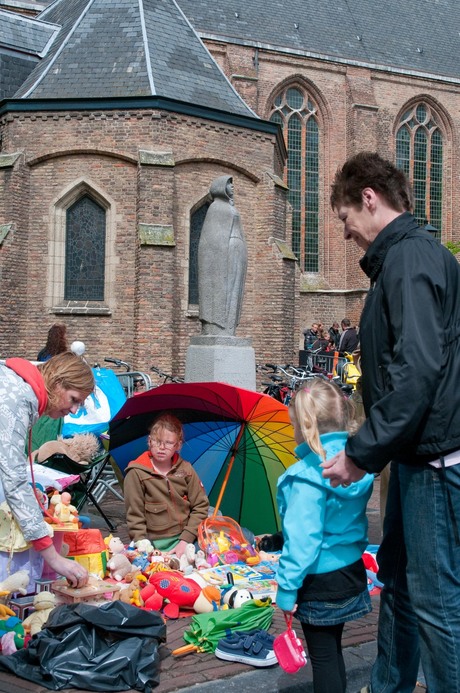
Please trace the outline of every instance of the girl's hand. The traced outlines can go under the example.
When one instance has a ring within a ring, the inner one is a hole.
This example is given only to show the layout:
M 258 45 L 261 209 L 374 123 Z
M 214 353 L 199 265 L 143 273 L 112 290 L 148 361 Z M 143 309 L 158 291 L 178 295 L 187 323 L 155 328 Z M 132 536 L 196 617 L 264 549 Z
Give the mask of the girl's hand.
M 289 611 L 283 610 L 284 615 L 289 618 L 291 616 L 296 613 L 298 606 L 299 605 L 295 604 L 292 610 Z

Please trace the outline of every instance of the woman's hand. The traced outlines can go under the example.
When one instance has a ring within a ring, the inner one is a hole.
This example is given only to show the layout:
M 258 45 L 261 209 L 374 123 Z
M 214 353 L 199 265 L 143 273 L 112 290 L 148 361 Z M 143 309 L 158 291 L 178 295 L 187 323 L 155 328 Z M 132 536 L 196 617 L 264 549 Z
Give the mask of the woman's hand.
M 54 546 L 50 546 L 39 552 L 43 557 L 50 568 L 67 579 L 70 585 L 75 588 L 80 588 L 85 586 L 88 581 L 88 571 L 76 561 L 70 560 L 58 554 Z

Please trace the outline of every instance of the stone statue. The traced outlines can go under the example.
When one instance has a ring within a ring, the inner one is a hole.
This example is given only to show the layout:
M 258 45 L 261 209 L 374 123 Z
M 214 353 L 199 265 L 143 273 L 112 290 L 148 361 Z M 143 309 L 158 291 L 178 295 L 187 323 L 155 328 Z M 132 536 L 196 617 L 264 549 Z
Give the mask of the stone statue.
M 203 335 L 235 335 L 235 331 L 240 319 L 247 265 L 247 248 L 239 214 L 234 205 L 233 195 L 234 189 L 232 176 L 225 175 L 217 178 L 211 183 L 210 192 L 212 201 L 205 218 L 198 247 L 198 269 L 199 313 Z

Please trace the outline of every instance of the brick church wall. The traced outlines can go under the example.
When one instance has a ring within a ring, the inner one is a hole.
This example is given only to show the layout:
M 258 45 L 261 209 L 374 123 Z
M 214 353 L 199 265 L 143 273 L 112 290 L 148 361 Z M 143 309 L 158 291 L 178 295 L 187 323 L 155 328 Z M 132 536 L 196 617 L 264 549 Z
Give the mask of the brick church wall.
M 95 112 L 23 113 L 6 116 L 2 124 L 8 151 L 23 150 L 23 156 L 8 170 L 0 168 L 0 197 L 4 200 L 15 180 L 20 200 L 15 204 L 12 195 L 0 217 L 13 221 L 14 232 L 0 250 L 2 271 L 13 277 L 16 272 L 7 255 L 9 242 L 23 270 L 15 299 L 15 333 L 3 332 L 0 358 L 13 352 L 33 359 L 45 340 L 48 328 L 54 321 L 66 321 L 70 338 L 86 342 L 88 359 L 102 363 L 104 356 L 117 356 L 144 370 L 153 365 L 182 374 L 190 335 L 199 333 L 200 325 L 196 309 L 188 305 L 188 274 L 189 224 L 191 211 L 206 198 L 212 179 L 227 172 L 234 177 L 235 200 L 247 239 L 249 262 L 242 318 L 237 335 L 252 337 L 257 358 L 284 360 L 285 353 L 294 353 L 295 285 L 295 264 L 273 249 L 273 227 L 279 239 L 286 240 L 285 190 L 277 185 L 274 169 L 279 166 L 274 135 L 168 112 L 135 110 Z M 49 265 L 50 250 L 56 231 L 56 208 L 75 186 L 83 184 L 107 202 L 113 231 L 113 292 L 105 301 L 105 311 L 83 312 L 72 304 L 58 311 L 53 300 L 53 267 Z M 174 245 L 149 244 L 140 240 L 139 225 L 173 230 Z M 159 162 L 142 162 L 142 152 L 160 154 Z M 24 249 L 18 254 L 19 236 Z M 4 314 L 12 314 L 9 302 Z
M 299 283 L 298 310 L 299 331 L 295 341 L 301 344 L 301 329 L 318 319 L 327 325 L 346 316 L 358 325 L 368 282 L 358 265 L 362 252 L 351 242 L 344 242 L 342 226 L 329 207 L 329 190 L 336 170 L 350 155 L 366 149 L 376 151 L 394 161 L 396 125 L 403 112 L 417 100 L 427 102 L 436 109 L 443 133 L 443 165 L 445 173 L 443 180 L 443 242 L 460 239 L 460 223 L 459 188 L 454 183 L 459 175 L 460 86 L 408 75 L 391 74 L 383 70 L 375 70 L 247 46 L 228 44 L 207 40 L 206 44 L 236 88 L 261 117 L 268 118 L 274 95 L 285 83 L 300 84 L 307 88 L 318 105 L 322 137 L 321 160 L 322 164 L 320 214 L 321 272 L 316 276 L 302 276 Z

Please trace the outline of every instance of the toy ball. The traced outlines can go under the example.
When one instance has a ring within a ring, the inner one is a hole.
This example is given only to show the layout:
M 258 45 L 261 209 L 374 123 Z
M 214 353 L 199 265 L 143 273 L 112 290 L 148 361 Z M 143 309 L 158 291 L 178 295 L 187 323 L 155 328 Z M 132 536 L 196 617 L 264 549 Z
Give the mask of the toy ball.
M 239 589 L 235 588 L 226 593 L 224 597 L 224 603 L 228 605 L 229 608 L 238 608 L 248 601 L 253 599 L 252 593 L 247 589 Z
M 70 345 L 70 349 L 76 356 L 81 356 L 85 353 L 86 349 L 85 344 L 81 341 L 75 341 Z

